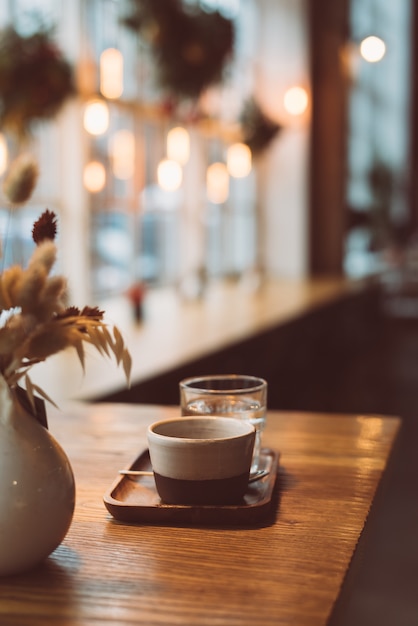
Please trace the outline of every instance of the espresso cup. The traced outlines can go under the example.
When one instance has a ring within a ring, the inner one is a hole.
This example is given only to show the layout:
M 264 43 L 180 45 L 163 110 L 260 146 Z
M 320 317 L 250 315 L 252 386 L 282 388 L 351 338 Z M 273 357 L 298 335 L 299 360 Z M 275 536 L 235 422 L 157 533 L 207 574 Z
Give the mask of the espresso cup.
M 238 419 L 219 416 L 215 417 L 179 417 L 156 422 L 149 427 L 147 435 L 150 457 L 157 491 L 162 501 L 169 504 L 206 505 L 239 503 L 247 490 L 255 438 L 255 430 L 251 423 Z

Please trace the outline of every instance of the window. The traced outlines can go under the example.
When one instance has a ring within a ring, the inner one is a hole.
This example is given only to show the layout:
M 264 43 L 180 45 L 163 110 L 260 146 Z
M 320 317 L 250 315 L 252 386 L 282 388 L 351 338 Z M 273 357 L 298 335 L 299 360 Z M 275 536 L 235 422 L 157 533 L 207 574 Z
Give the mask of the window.
M 382 39 L 386 45 L 386 53 L 381 61 L 374 63 L 367 62 L 358 55 L 353 60 L 353 81 L 349 100 L 348 167 L 347 198 L 350 228 L 346 243 L 345 269 L 348 275 L 359 276 L 368 274 L 380 268 L 382 251 L 391 246 L 404 245 L 403 235 L 408 225 L 408 167 L 410 151 L 409 136 L 410 114 L 410 37 L 411 7 L 409 0 L 388 3 L 383 0 L 351 0 L 351 40 L 357 43 L 372 33 Z

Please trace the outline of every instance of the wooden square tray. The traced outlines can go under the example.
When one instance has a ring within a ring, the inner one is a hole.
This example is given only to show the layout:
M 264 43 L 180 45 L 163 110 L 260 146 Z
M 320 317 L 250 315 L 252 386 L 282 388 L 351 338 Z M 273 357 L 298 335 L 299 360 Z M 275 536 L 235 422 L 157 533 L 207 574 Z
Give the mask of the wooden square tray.
M 263 448 L 261 452 L 260 461 L 260 468 L 268 471 L 267 475 L 254 482 L 249 483 L 247 491 L 241 504 L 196 506 L 192 505 L 174 505 L 164 504 L 157 493 L 153 476 L 134 476 L 120 475 L 103 498 L 104 504 L 113 517 L 120 521 L 135 523 L 156 523 L 168 525 L 179 523 L 184 523 L 196 525 L 231 525 L 254 524 L 266 519 L 271 512 L 274 488 L 276 482 L 279 463 L 279 453 L 270 449 Z M 144 450 L 136 459 L 128 469 L 132 470 L 149 471 L 151 467 L 148 450 Z

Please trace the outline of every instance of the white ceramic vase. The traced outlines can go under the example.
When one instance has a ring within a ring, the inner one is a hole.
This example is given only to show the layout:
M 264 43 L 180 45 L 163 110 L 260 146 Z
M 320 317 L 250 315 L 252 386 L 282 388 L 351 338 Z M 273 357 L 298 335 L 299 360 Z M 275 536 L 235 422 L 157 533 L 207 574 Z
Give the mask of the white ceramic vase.
M 66 454 L 47 429 L 25 410 L 1 378 L 0 385 L 0 576 L 21 573 L 33 568 L 42 562 L 55 550 L 65 537 L 72 521 L 75 502 L 75 484 L 72 469 Z

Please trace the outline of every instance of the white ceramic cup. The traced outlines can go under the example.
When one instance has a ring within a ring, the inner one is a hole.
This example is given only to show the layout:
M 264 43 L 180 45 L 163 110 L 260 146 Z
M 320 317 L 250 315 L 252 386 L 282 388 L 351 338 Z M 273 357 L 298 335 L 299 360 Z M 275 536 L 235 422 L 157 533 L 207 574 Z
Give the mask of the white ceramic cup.
M 157 490 L 163 502 L 173 504 L 233 504 L 241 501 L 247 489 L 255 438 L 255 429 L 250 423 L 239 419 L 219 416 L 215 417 L 180 417 L 156 422 L 149 427 L 147 435 L 150 457 Z

